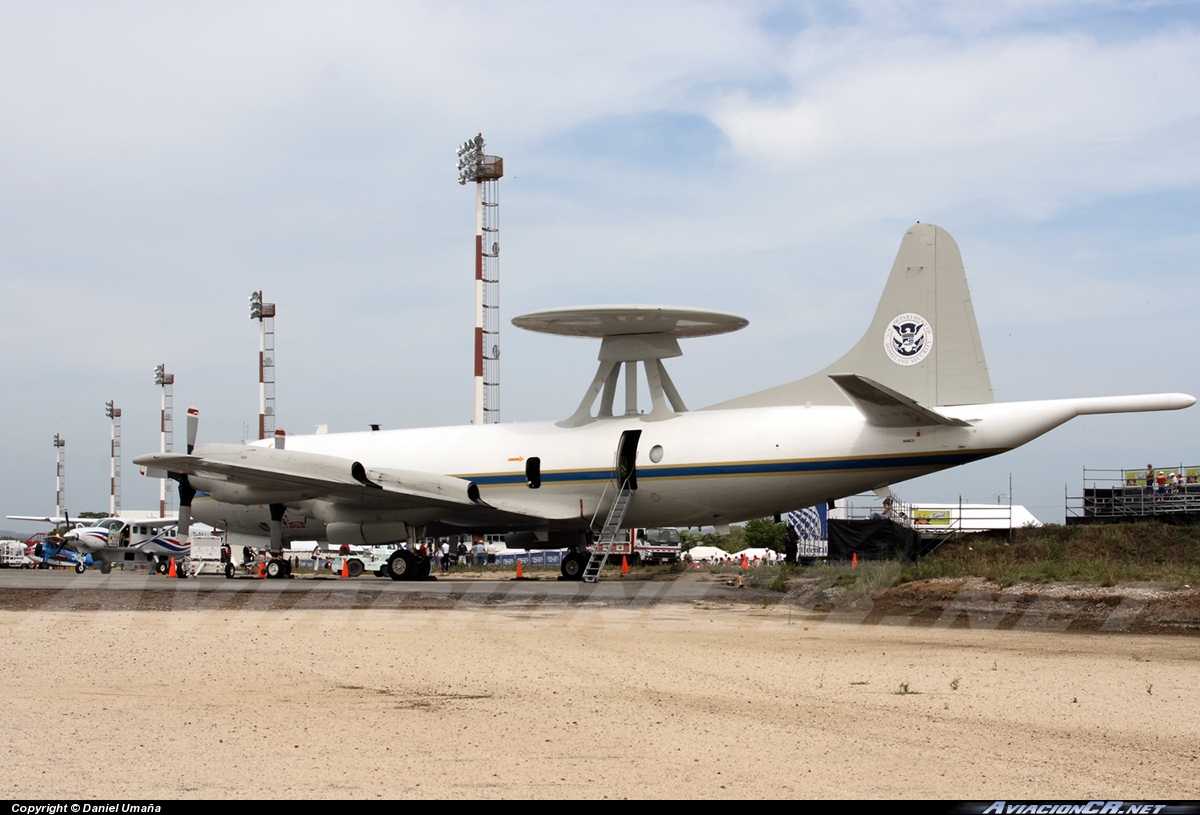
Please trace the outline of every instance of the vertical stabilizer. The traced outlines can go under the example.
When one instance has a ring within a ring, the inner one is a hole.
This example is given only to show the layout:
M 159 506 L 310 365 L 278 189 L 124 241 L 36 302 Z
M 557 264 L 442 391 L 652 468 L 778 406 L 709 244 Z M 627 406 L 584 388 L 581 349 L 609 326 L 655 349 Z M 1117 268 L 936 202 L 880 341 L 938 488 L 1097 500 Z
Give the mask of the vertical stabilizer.
M 948 233 L 933 224 L 916 224 L 906 232 L 870 327 L 856 345 L 836 362 L 809 377 L 711 406 L 716 409 L 790 405 L 843 405 L 851 403 L 830 378 L 830 374 L 854 374 L 869 378 L 926 406 L 990 403 L 994 398 L 958 245 Z

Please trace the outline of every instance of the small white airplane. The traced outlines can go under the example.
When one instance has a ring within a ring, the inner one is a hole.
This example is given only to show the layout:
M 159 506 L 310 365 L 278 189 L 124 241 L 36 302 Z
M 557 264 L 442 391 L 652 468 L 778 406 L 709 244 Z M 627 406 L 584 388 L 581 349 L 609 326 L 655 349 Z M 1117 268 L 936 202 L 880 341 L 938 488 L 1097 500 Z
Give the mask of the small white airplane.
M 179 522 L 175 517 L 141 518 L 131 517 L 108 517 L 96 521 L 90 526 L 76 527 L 63 536 L 64 546 L 82 554 L 90 554 L 102 573 L 107 574 L 111 571 L 113 563 L 149 563 L 156 572 L 164 575 L 168 572 L 170 559 L 176 559 L 179 575 L 183 575 L 191 548 L 186 535 L 177 538 L 174 533 Z M 78 562 L 75 570 L 80 573 L 84 572 L 83 563 Z
M 44 558 L 49 559 L 64 551 L 77 553 L 78 557 L 71 560 L 77 573 L 83 573 L 88 565 L 98 565 L 101 572 L 108 575 L 114 563 L 149 563 L 158 573 L 167 574 L 170 559 L 175 557 L 181 574 L 190 552 L 190 546 L 185 535 L 180 539 L 173 535 L 178 524 L 177 517 L 144 517 L 129 515 L 96 519 L 89 524 L 70 517 L 6 516 L 10 519 L 46 522 L 69 527 L 67 531 L 43 543 Z
M 662 363 L 681 354 L 678 340 L 733 331 L 748 325 L 741 317 L 707 310 L 646 306 L 591 307 L 537 312 L 513 319 L 516 326 L 553 334 L 600 338 L 599 368 L 576 412 L 563 421 L 295 436 L 245 445 L 212 444 L 195 447 L 195 412 L 190 410 L 188 454 L 151 454 L 134 459 L 151 476 L 174 478 L 180 485 L 180 537 L 185 537 L 191 515 L 229 531 L 271 536 L 271 576 L 286 575 L 286 561 L 279 557 L 284 539 L 321 539 L 333 544 L 383 544 L 445 534 L 509 531 L 512 547 L 571 549 L 562 566 L 564 577 L 595 579 L 588 547 L 600 529 L 726 524 L 772 515 L 877 488 L 1008 451 L 1079 415 L 1181 409 L 1195 404 L 1195 397 L 1180 393 L 995 403 L 958 246 L 947 232 L 932 224 L 917 224 L 907 231 L 871 324 L 860 341 L 837 362 L 806 378 L 689 413 Z M 389 567 L 394 580 L 426 576 L 430 563 L 413 552 L 400 550 Z M 643 367 L 652 400 L 647 413 L 638 409 L 637 363 Z M 625 374 L 624 411 L 613 411 L 622 368 Z

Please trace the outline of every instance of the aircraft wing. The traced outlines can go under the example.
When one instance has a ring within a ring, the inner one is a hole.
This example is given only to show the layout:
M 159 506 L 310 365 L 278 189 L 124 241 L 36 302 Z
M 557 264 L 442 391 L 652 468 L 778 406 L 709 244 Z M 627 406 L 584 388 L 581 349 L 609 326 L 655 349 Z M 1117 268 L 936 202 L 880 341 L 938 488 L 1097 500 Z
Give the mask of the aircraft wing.
M 61 517 L 37 516 L 29 516 L 7 515 L 6 518 L 16 520 L 44 522 L 56 525 L 66 523 L 69 519 Z
M 969 423 L 963 420 L 949 417 L 921 405 L 914 400 L 869 378 L 854 374 L 830 374 L 829 378 L 837 385 L 863 415 L 869 424 L 892 428 L 932 426 L 936 425 L 970 427 Z
M 231 500 L 221 492 L 226 487 L 242 496 L 235 503 L 287 503 L 320 498 L 349 508 L 399 512 L 416 511 L 433 512 L 448 523 L 473 523 L 483 519 L 501 522 L 518 518 L 527 521 L 531 514 L 517 507 L 498 509 L 482 501 L 477 485 L 466 479 L 420 471 L 368 468 L 357 461 L 333 456 L 246 445 L 211 444 L 197 447 L 193 454 L 152 454 L 134 458 L 134 463 L 151 471 L 182 473 L 199 480 L 197 486 L 210 492 L 219 500 Z

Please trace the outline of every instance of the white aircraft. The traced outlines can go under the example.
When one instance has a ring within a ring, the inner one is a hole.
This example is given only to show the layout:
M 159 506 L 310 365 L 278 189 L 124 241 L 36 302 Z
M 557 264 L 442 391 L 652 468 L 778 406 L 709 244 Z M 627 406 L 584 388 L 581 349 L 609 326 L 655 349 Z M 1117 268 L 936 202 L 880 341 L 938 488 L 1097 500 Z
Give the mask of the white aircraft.
M 116 562 L 128 563 L 147 562 L 160 574 L 168 573 L 170 559 L 175 558 L 181 577 L 190 553 L 190 545 L 186 535 L 177 537 L 174 533 L 179 522 L 175 517 L 141 518 L 133 517 L 110 517 L 97 520 L 90 526 L 76 527 L 63 536 L 64 546 L 84 555 L 91 554 L 103 574 L 108 574 Z M 81 561 L 76 563 L 76 571 L 81 573 L 86 569 Z
M 179 538 L 173 536 L 179 520 L 174 517 L 144 517 L 133 515 L 101 518 L 88 523 L 72 521 L 67 517 L 6 516 L 11 519 L 41 521 L 69 527 L 68 531 L 43 543 L 44 558 L 49 559 L 64 551 L 77 553 L 78 557 L 71 560 L 77 573 L 83 573 L 88 565 L 98 565 L 102 573 L 108 574 L 115 562 L 150 563 L 157 572 L 165 574 L 169 568 L 169 559 L 174 556 L 181 570 L 190 552 L 186 534 Z
M 518 327 L 555 334 L 600 338 L 599 368 L 576 412 L 564 421 L 296 436 L 246 445 L 212 444 L 194 448 L 195 427 L 189 416 L 189 453 L 148 455 L 134 459 L 152 475 L 175 478 L 180 484 L 180 535 L 185 537 L 190 515 L 231 531 L 271 536 L 271 552 L 280 553 L 284 538 L 319 538 L 333 544 L 379 544 L 444 534 L 510 531 L 511 545 L 527 548 L 569 547 L 562 574 L 594 580 L 600 569 L 586 551 L 596 531 L 623 528 L 724 524 L 777 514 L 880 487 L 1011 450 L 1078 415 L 1179 409 L 1194 405 L 1195 397 L 1181 393 L 995 403 L 958 247 L 948 233 L 932 224 L 916 224 L 906 233 L 872 322 L 861 340 L 837 362 L 803 379 L 689 413 L 661 361 L 680 355 L 679 340 L 744 328 L 747 320 L 715 311 L 647 306 L 592 307 L 538 312 L 514 319 Z M 429 563 L 414 552 L 398 551 L 389 567 L 394 580 L 427 575 Z M 637 405 L 637 365 L 641 363 L 652 400 L 647 413 Z M 625 372 L 624 412 L 613 412 L 622 368 Z M 276 554 L 267 569 L 272 576 L 286 575 L 287 563 Z

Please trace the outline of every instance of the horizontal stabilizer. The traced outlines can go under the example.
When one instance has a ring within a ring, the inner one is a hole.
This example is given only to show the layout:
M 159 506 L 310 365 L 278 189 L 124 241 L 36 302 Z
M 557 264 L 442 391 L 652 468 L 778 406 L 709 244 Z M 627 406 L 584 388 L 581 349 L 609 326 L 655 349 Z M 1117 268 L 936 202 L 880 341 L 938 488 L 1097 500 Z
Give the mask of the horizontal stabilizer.
M 970 427 L 969 422 L 948 417 L 922 406 L 912 399 L 868 378 L 854 374 L 830 374 L 829 377 L 873 426 L 894 428 L 931 426 L 936 425 Z

